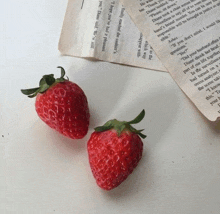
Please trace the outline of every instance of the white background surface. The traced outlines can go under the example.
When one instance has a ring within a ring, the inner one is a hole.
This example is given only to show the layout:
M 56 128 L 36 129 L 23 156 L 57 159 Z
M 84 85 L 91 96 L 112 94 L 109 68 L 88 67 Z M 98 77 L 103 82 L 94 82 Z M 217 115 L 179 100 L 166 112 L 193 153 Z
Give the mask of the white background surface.
M 64 56 L 60 56 L 57 48 L 67 3 L 67 0 L 62 1 L 42 0 L 35 1 L 19 0 L 10 0 L 1 2 L 0 17 L 0 75 L 0 185 L 1 191 L 0 206 L 2 214 L 16 213 L 21 214 L 47 214 L 52 213 L 67 214 L 71 213 L 78 214 L 138 213 L 155 214 L 195 214 L 220 213 L 220 125 L 211 123 L 202 116 L 177 86 L 168 73 L 159 72 L 102 62 L 94 62 L 83 59 Z M 136 128 L 144 128 L 148 136 L 144 141 L 144 155 L 138 167 L 128 179 L 117 188 L 109 192 L 103 191 L 96 185 L 89 167 L 86 148 L 87 141 L 94 127 L 103 124 L 106 120 L 116 118 L 123 120 L 131 120 L 143 109 L 147 110 L 145 118 Z M 82 140 L 70 140 L 53 131 L 38 118 L 34 108 L 34 99 L 30 99 L 21 94 L 20 88 L 36 87 L 42 75 L 54 73 L 57 78 L 60 74 L 60 70 L 56 66 L 63 66 L 66 70 L 68 77 L 82 87 L 86 94 L 89 102 L 91 117 L 90 129 L 88 135 Z

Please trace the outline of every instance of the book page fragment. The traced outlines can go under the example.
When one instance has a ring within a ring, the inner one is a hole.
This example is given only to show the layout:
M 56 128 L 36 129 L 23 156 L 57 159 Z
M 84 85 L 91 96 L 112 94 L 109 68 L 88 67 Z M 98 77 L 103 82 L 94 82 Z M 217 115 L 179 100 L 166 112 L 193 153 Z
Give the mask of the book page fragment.
M 209 120 L 214 121 L 220 117 L 220 0 L 147 0 L 120 0 L 125 7 L 134 22 L 145 37 L 174 79 L 180 87 L 197 107 Z
M 103 0 L 95 0 L 91 1 L 87 0 L 69 0 L 61 34 L 60 38 L 59 47 L 60 52 L 65 55 L 70 55 L 80 57 L 95 58 L 99 60 L 107 61 L 117 63 L 140 67 L 162 71 L 166 71 L 166 69 L 156 55 L 151 47 L 145 39 L 142 34 L 131 20 L 124 7 L 120 4 L 119 0 L 111 0 L 107 1 Z

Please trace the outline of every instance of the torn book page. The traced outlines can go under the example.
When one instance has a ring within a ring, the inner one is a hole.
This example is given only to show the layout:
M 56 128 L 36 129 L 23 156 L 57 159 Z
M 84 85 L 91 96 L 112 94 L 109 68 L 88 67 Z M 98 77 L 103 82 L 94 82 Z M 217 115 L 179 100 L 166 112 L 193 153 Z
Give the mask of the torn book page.
M 165 67 L 157 57 L 153 50 L 135 25 L 131 20 L 124 7 L 120 4 L 119 0 L 112 0 L 108 1 L 102 0 L 95 0 L 91 1 L 87 0 L 69 0 L 61 34 L 59 44 L 59 49 L 62 54 L 80 57 L 93 58 L 100 60 L 123 64 L 157 70 L 162 71 L 166 71 Z
M 217 120 L 220 116 L 220 0 L 147 0 L 120 0 L 136 25 L 143 34 L 173 78 L 184 92 L 204 115 L 211 121 Z

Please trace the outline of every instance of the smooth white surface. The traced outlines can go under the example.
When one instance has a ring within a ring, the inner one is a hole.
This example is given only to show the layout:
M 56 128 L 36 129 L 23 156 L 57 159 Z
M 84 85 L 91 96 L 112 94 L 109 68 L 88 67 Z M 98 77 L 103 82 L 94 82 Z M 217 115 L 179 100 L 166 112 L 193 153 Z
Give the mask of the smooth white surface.
M 83 59 L 61 56 L 57 49 L 58 42 L 66 7 L 68 1 L 37 0 L 39 1 L 15 0 L 9 0 L 1 3 L 0 16 L 1 20 L 0 25 L 0 63 L 1 67 L 0 76 L 0 186 L 1 190 L 0 207 L 0 213 L 5 214 L 13 213 L 20 214 L 47 214 L 52 213 L 67 214 L 71 213 L 78 214 L 138 213 L 161 214 L 220 214 L 220 125 L 211 123 L 204 118 L 182 92 L 168 74 L 159 72 L 102 62 L 94 62 Z M 144 129 L 148 136 L 144 141 L 144 156 L 134 173 L 123 183 L 115 189 L 109 192 L 103 191 L 96 185 L 90 170 L 87 157 L 86 143 L 94 127 L 103 124 L 107 119 L 117 118 L 123 120 L 133 119 L 144 107 L 146 111 L 146 118 L 135 127 Z M 53 131 L 39 119 L 34 109 L 34 99 L 30 99 L 21 94 L 20 89 L 37 86 L 39 79 L 45 74 L 53 73 L 59 77 L 60 71 L 56 66 L 63 66 L 66 70 L 68 77 L 82 87 L 88 98 L 91 115 L 91 123 L 88 135 L 82 140 L 70 140 Z

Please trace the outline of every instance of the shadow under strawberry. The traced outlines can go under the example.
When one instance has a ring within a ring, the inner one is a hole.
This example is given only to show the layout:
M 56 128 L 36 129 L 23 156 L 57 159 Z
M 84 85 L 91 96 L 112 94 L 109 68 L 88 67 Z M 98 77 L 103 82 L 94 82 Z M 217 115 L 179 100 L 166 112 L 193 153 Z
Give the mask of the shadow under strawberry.
M 77 154 L 80 152 L 85 152 L 86 146 L 86 141 L 88 140 L 89 136 L 90 135 L 87 135 L 82 139 L 73 140 L 65 137 L 58 133 L 53 132 L 53 130 L 49 130 L 51 131 L 48 131 L 48 135 L 50 135 L 50 139 L 53 140 L 53 143 L 56 148 L 60 150 L 59 151 L 65 155 L 69 155 L 72 156 L 76 153 Z

